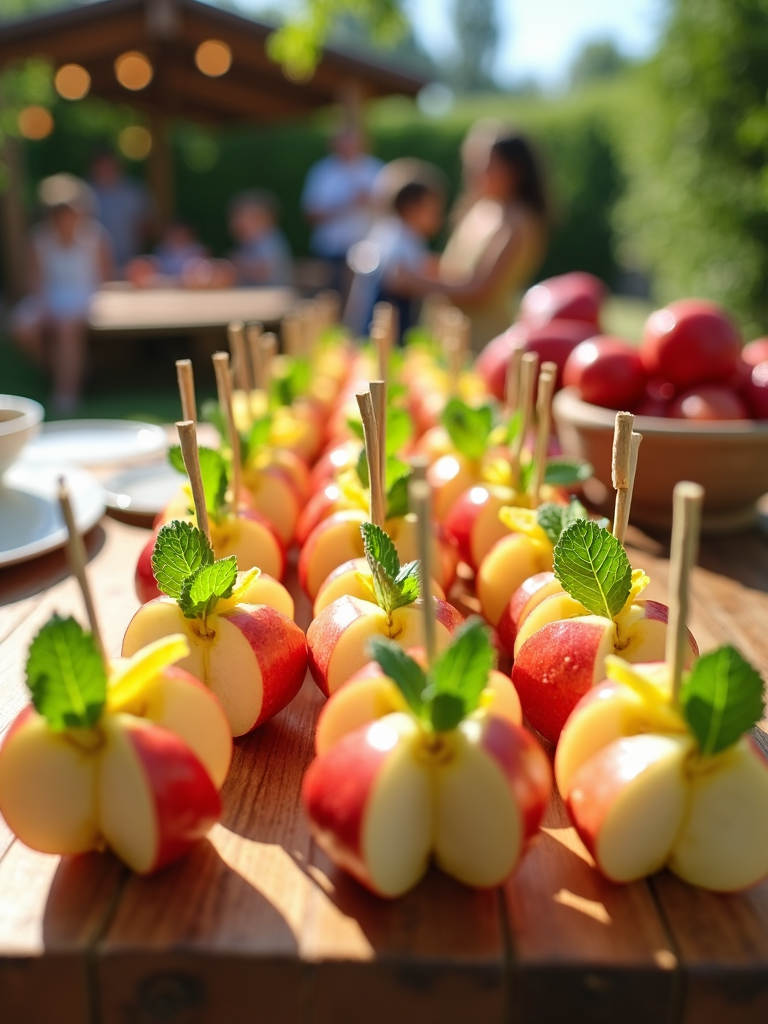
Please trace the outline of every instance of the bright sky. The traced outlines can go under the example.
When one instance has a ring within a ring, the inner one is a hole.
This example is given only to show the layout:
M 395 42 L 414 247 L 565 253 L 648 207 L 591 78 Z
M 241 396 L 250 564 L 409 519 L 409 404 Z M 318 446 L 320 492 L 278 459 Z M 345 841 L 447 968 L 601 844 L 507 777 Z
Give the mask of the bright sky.
M 508 83 L 533 76 L 546 86 L 556 87 L 564 78 L 572 59 L 586 41 L 611 38 L 630 56 L 642 57 L 653 49 L 666 5 L 665 0 L 496 0 L 501 28 L 501 37 L 496 71 L 499 82 Z M 435 57 L 449 56 L 456 44 L 451 29 L 450 9 L 454 0 L 406 0 L 406 6 L 422 44 Z M 240 6 L 255 11 L 274 5 L 274 0 L 239 0 Z

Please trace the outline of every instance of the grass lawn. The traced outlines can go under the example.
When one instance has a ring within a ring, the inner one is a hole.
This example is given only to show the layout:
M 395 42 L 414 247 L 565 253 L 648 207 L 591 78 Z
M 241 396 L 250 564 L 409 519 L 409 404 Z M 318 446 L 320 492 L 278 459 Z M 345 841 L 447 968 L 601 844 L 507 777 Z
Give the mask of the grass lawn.
M 102 366 L 98 371 L 93 383 L 88 386 L 78 417 L 132 419 L 162 423 L 173 422 L 179 417 L 180 411 L 173 359 L 187 354 L 181 342 L 162 341 L 133 343 L 126 346 L 124 366 L 112 359 L 112 367 L 106 372 Z M 46 404 L 49 397 L 49 386 L 44 374 L 25 359 L 4 335 L 0 335 L 0 392 L 25 396 Z M 604 330 L 638 344 L 644 322 L 652 307 L 642 300 L 613 296 L 606 305 L 604 316 Z M 215 395 L 213 386 L 197 388 L 199 402 Z M 48 414 L 47 419 L 57 418 Z

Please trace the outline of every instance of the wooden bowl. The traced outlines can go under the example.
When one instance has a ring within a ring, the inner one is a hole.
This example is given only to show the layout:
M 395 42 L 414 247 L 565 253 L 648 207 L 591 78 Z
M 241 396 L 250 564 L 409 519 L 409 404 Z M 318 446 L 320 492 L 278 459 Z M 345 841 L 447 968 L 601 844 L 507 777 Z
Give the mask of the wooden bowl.
M 678 481 L 685 479 L 700 483 L 706 489 L 702 528 L 709 533 L 737 532 L 752 525 L 757 519 L 756 501 L 768 491 L 768 422 L 747 420 L 701 422 L 638 416 L 633 427 L 643 435 L 631 508 L 631 520 L 637 524 L 667 528 L 672 526 L 672 490 Z M 574 388 L 567 388 L 555 395 L 553 413 L 562 447 L 566 453 L 587 459 L 594 467 L 595 477 L 585 488 L 585 494 L 608 514 L 612 510 L 611 457 L 615 411 L 582 402 Z
M 45 409 L 38 402 L 22 397 L 2 394 L 0 398 L 0 475 L 15 462 L 25 444 L 40 431 Z

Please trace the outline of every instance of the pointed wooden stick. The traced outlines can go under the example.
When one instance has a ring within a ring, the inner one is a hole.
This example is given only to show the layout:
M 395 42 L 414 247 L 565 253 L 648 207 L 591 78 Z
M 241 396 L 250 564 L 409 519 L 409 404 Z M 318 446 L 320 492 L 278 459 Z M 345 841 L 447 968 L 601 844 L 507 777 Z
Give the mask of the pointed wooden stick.
M 521 346 L 516 346 L 512 351 L 508 362 L 507 371 L 505 382 L 505 404 L 510 413 L 514 413 L 518 409 L 522 360 L 525 353 Z
M 428 667 L 432 665 L 436 652 L 436 613 L 432 590 L 432 531 L 431 508 L 431 489 L 426 480 L 412 478 L 409 484 L 409 501 L 410 511 L 416 515 L 418 524 L 418 548 L 420 567 L 421 597 L 423 606 L 425 645 Z
M 410 460 L 411 472 L 410 483 L 418 480 L 426 482 L 426 475 L 429 464 L 428 459 L 422 455 L 413 455 Z
M 360 412 L 363 428 L 366 454 L 369 471 L 370 515 L 371 522 L 380 527 L 384 527 L 386 510 L 382 484 L 381 465 L 377 421 L 372 398 L 370 391 L 356 393 L 356 397 Z
M 518 391 L 518 407 L 521 411 L 521 417 L 520 430 L 514 439 L 511 447 L 510 458 L 513 475 L 517 486 L 519 482 L 522 450 L 531 426 L 533 411 L 534 395 L 537 379 L 538 353 L 528 352 L 522 356 L 520 375 L 520 385 Z
M 533 470 L 530 487 L 531 507 L 535 508 L 543 501 L 541 493 L 545 474 L 547 454 L 551 428 L 551 406 L 557 374 L 557 365 L 552 362 L 543 362 L 539 376 L 536 405 L 537 421 L 537 430 L 533 458 Z
M 316 295 L 316 301 L 319 305 L 321 312 L 321 319 L 324 327 L 328 328 L 333 327 L 339 323 L 340 319 L 340 297 L 338 292 L 332 289 L 325 289 Z
M 389 332 L 387 326 L 381 322 L 374 322 L 371 327 L 370 335 L 376 354 L 379 374 L 379 378 L 385 382 L 388 382 L 389 360 L 390 349 L 389 344 Z
M 242 321 L 232 321 L 228 327 L 228 340 L 231 356 L 231 362 L 234 386 L 240 390 L 250 391 L 252 387 L 250 377 L 245 339 L 245 328 Z
M 263 381 L 264 375 L 259 344 L 259 340 L 263 333 L 263 327 L 261 323 L 255 322 L 247 325 L 246 330 L 246 340 L 250 357 L 253 383 L 256 388 L 263 389 Z
M 277 338 L 275 334 L 271 332 L 265 332 L 259 339 L 258 345 L 260 354 L 260 361 L 263 377 L 263 387 L 268 392 L 270 388 L 272 379 L 272 363 L 277 354 L 278 350 Z
M 225 352 L 218 352 L 213 355 L 213 360 L 216 378 L 219 405 L 226 418 L 227 424 L 228 439 L 232 453 L 232 489 L 231 510 L 236 513 L 239 506 L 242 474 L 240 440 L 233 415 L 231 379 L 229 371 L 229 354 Z
M 302 341 L 301 334 L 301 324 L 299 318 L 296 313 L 290 313 L 285 315 L 281 323 L 281 332 L 283 347 L 283 351 L 287 354 L 293 356 L 299 355 Z
M 387 393 L 386 383 L 381 380 L 368 382 L 376 418 L 381 480 L 385 503 L 386 503 L 386 465 L 387 461 L 386 450 L 386 427 Z
M 210 543 L 211 539 L 210 528 L 200 467 L 195 425 L 194 421 L 178 421 L 176 425 L 184 464 L 189 479 L 198 528 L 202 531 Z
M 193 366 L 190 359 L 180 359 L 176 361 L 177 377 L 181 402 L 183 419 L 197 423 L 197 415 L 194 383 Z
M 687 629 L 691 572 L 696 560 L 698 551 L 704 490 L 699 484 L 685 481 L 676 484 L 673 497 L 673 521 L 669 581 L 669 607 L 665 659 L 671 669 L 673 701 L 677 705 L 685 657 L 688 648 Z
M 633 431 L 634 416 L 628 412 L 618 412 L 616 416 L 612 455 L 612 480 L 616 493 L 613 529 L 613 534 L 623 545 L 628 525 L 638 453 L 642 435 Z
M 82 594 L 91 631 L 95 645 L 106 667 L 107 661 L 103 640 L 100 630 L 86 569 L 87 557 L 82 537 L 75 522 L 70 500 L 68 486 L 65 479 L 62 475 L 58 482 L 58 498 L 68 533 L 67 552 L 71 568 L 77 580 Z
M 449 386 L 449 394 L 452 396 L 457 396 L 459 391 L 459 387 L 461 364 L 461 355 L 460 340 L 458 335 L 452 327 L 450 332 L 446 334 L 443 345 L 446 358 Z

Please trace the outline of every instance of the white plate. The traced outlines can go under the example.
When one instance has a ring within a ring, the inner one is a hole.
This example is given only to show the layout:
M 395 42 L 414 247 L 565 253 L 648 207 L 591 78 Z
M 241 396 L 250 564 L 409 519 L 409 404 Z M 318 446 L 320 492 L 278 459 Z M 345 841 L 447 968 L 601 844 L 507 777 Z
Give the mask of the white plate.
M 0 482 L 0 566 L 6 566 L 31 559 L 60 547 L 66 542 L 67 534 L 58 502 L 58 480 L 62 475 L 67 481 L 76 524 L 82 533 L 87 532 L 100 520 L 105 510 L 103 486 L 89 473 L 79 468 L 18 461 L 8 469 Z
M 107 506 L 117 510 L 144 515 L 157 515 L 177 493 L 187 478 L 172 468 L 167 462 L 132 468 L 105 481 L 106 497 Z
M 168 446 L 166 434 L 163 428 L 157 425 L 126 420 L 103 420 L 95 419 L 58 421 L 44 424 L 41 433 L 24 448 L 22 458 L 27 462 L 32 461 L 53 464 L 61 463 L 91 467 L 142 460 L 156 456 L 166 450 Z

